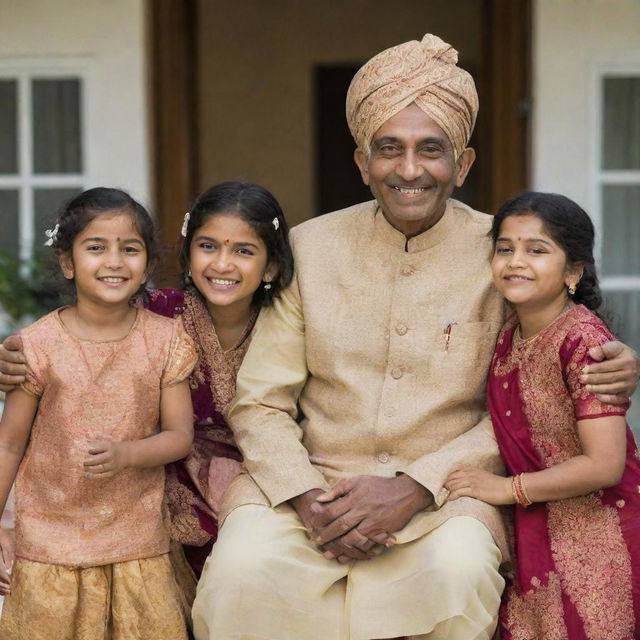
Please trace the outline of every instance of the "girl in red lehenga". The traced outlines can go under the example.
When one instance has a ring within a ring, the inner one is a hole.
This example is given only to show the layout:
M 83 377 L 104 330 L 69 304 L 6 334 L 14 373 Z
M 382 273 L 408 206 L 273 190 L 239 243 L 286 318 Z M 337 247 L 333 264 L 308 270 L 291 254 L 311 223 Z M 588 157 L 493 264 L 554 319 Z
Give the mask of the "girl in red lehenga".
M 568 198 L 554 194 L 524 193 L 506 203 L 495 217 L 492 233 L 495 248 L 491 265 L 496 286 L 515 308 L 516 314 L 506 323 L 498 339 L 488 380 L 488 402 L 496 437 L 510 477 L 497 476 L 477 469 L 461 469 L 451 474 L 447 483 L 451 499 L 468 495 L 496 505 L 515 504 L 514 537 L 516 568 L 514 583 L 506 590 L 501 613 L 502 640 L 630 640 L 640 637 L 640 459 L 634 440 L 624 418 L 627 407 L 604 404 L 579 382 L 582 369 L 590 363 L 589 349 L 610 340 L 611 334 L 596 313 L 602 301 L 593 260 L 594 228 L 587 214 Z

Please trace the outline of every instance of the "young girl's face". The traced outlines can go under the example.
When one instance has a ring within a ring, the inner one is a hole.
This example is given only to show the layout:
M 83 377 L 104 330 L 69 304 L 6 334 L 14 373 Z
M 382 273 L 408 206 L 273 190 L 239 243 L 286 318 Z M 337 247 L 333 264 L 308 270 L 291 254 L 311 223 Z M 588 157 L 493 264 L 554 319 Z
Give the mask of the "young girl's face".
M 137 229 L 132 215 L 126 211 L 110 211 L 95 217 L 74 239 L 71 254 L 65 254 L 59 259 L 65 278 L 74 279 L 78 301 L 90 301 L 100 306 L 126 306 L 146 279 L 147 253 L 144 241 Z
M 541 219 L 533 214 L 506 217 L 502 222 L 495 246 L 491 265 L 494 282 L 501 294 L 518 308 L 543 308 L 568 297 L 566 286 L 577 283 L 576 270 L 569 265 L 564 250 L 545 232 Z
M 268 254 L 266 245 L 246 221 L 233 212 L 216 214 L 207 219 L 205 223 L 194 232 L 190 247 L 190 262 L 191 278 L 194 285 L 204 297 L 210 310 L 217 308 L 236 308 L 240 311 L 244 311 L 250 306 L 254 293 L 266 276 L 272 276 L 268 264 Z

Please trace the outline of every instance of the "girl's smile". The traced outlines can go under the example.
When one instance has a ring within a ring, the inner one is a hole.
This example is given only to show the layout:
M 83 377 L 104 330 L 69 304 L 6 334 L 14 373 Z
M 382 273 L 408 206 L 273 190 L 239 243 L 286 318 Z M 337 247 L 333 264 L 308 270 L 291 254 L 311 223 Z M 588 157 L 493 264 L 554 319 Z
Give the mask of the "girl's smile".
M 565 252 L 546 232 L 540 219 L 532 214 L 507 216 L 502 223 L 491 263 L 494 282 L 501 294 L 515 306 L 522 321 L 522 315 L 534 313 L 540 321 L 535 324 L 546 322 L 545 326 L 559 314 L 568 301 L 567 286 L 578 283 L 581 267 L 568 264 Z
M 268 258 L 266 246 L 249 224 L 233 212 L 216 214 L 211 217 L 199 228 L 195 231 L 190 248 L 190 268 L 192 282 L 204 297 L 210 310 L 219 307 L 235 307 L 249 309 L 255 291 L 261 284 L 268 271 Z
M 61 267 L 66 278 L 74 280 L 79 302 L 88 301 L 103 306 L 128 304 L 130 299 L 138 290 L 146 278 L 147 262 L 146 246 L 131 215 L 127 212 L 112 211 L 95 217 L 74 239 L 71 255 L 65 254 L 60 257 Z

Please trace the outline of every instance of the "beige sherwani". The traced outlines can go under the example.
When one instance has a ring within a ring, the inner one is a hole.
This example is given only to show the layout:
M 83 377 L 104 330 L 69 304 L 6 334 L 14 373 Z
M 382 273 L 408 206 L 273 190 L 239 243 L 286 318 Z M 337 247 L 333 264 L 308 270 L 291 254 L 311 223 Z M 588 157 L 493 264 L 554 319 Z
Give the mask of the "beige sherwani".
M 489 267 L 490 243 L 487 237 L 491 218 L 451 199 L 443 217 L 432 229 L 410 240 L 387 223 L 374 201 L 311 220 L 291 231 L 298 278 L 274 309 L 264 312 L 238 378 L 236 402 L 228 413 L 235 436 L 245 458 L 249 476 L 240 477 L 227 496 L 225 512 L 245 503 L 279 504 L 312 488 L 327 488 L 341 478 L 370 474 L 389 477 L 404 471 L 431 491 L 438 508 L 416 518 L 409 526 L 412 538 L 434 528 L 453 515 L 471 515 L 484 521 L 504 549 L 503 527 L 495 509 L 474 499 L 462 499 L 446 504 L 447 491 L 442 486 L 451 470 L 464 464 L 500 470 L 499 454 L 485 407 L 485 380 L 497 333 L 503 321 L 503 301 L 491 283 Z M 298 400 L 304 418 L 296 425 Z
M 429 230 L 409 240 L 386 221 L 374 201 L 308 221 L 291 231 L 297 272 L 295 282 L 275 305 L 263 313 L 238 377 L 236 400 L 229 412 L 230 422 L 249 473 L 237 478 L 228 493 L 223 510 L 226 515 L 243 504 L 262 504 L 274 507 L 312 488 L 327 488 L 342 478 L 368 474 L 390 477 L 405 472 L 432 492 L 436 502 L 432 508 L 416 515 L 396 537 L 402 543 L 418 539 L 454 516 L 468 515 L 484 523 L 506 557 L 504 530 L 497 509 L 468 497 L 448 503 L 443 484 L 451 471 L 468 464 L 496 471 L 502 467 L 484 401 L 485 381 L 495 340 L 503 318 L 503 301 L 491 283 L 489 266 L 490 242 L 487 236 L 491 218 L 451 199 L 441 220 Z

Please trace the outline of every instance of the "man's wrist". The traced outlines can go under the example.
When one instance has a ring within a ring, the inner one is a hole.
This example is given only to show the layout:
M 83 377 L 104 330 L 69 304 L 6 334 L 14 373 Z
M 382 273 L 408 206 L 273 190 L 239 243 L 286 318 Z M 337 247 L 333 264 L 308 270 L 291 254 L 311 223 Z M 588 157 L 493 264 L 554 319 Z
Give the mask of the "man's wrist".
M 297 511 L 301 508 L 307 507 L 316 500 L 316 498 L 324 492 L 321 488 L 315 488 L 309 490 L 290 499 L 289 501 L 294 509 Z
M 433 504 L 434 500 L 433 495 L 430 490 L 425 487 L 409 475 L 402 473 L 396 476 L 396 481 L 402 486 L 412 493 L 412 499 L 414 503 L 416 513 L 427 508 Z

